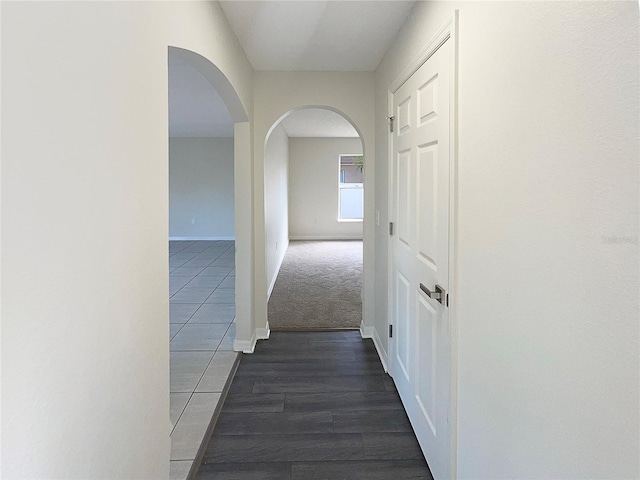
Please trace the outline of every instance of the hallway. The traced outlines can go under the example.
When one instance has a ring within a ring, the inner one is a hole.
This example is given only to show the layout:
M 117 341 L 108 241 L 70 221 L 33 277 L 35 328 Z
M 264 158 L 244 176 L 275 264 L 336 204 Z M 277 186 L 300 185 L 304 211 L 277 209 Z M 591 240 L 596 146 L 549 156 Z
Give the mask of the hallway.
M 237 410 L 260 394 L 257 412 L 224 412 L 200 474 L 251 479 L 249 462 L 272 472 L 253 478 L 337 477 L 331 468 L 355 467 L 352 477 L 383 475 L 385 465 L 416 465 L 410 448 L 377 448 L 373 440 L 402 434 L 403 424 L 381 400 L 355 409 L 362 399 L 392 393 L 370 343 L 393 378 L 433 476 L 438 479 L 640 479 L 640 324 L 640 95 L 640 9 L 638 1 L 537 2 L 459 2 L 407 0 L 290 2 L 191 0 L 160 2 L 0 2 L 2 36 L 0 202 L 0 360 L 1 448 L 0 479 L 185 480 L 205 433 L 205 411 L 217 418 L 233 379 L 221 386 L 222 378 L 243 363 L 228 403 Z M 267 303 L 289 240 L 363 239 L 362 315 L 356 353 L 340 342 L 306 339 L 272 328 Z M 362 223 L 341 215 L 341 192 L 354 186 L 340 180 L 342 156 L 363 158 Z M 212 178 L 227 188 L 224 202 L 210 186 L 178 188 L 192 204 L 171 202 L 176 152 L 193 167 L 180 172 L 202 184 L 218 159 L 234 174 Z M 338 115 L 356 131 L 358 140 L 341 127 L 311 138 L 307 112 L 318 109 Z M 221 133 L 193 111 L 220 112 L 224 106 L 232 119 Z M 235 255 L 229 242 L 169 248 L 168 239 L 234 239 Z M 169 89 L 175 78 L 185 87 L 185 101 L 176 106 Z M 178 108 L 188 119 L 190 131 L 170 129 Z M 234 207 L 218 219 L 204 212 L 224 203 Z M 299 402 L 316 395 L 318 410 L 304 410 Z M 172 77 L 173 53 L 187 64 Z M 271 440 L 294 441 L 295 455 Z M 226 220 L 226 232 L 209 231 L 219 219 Z M 340 222 L 340 232 L 325 232 L 328 223 Z M 240 413 L 256 421 L 251 424 L 228 416 Z M 315 161 L 324 142 L 326 163 Z M 240 458 L 230 448 L 244 442 Z
M 371 340 L 363 340 L 358 331 L 326 331 L 322 332 L 273 332 L 269 341 L 258 343 L 254 354 L 242 357 L 196 478 L 203 480 L 260 479 L 311 479 L 432 479 L 392 381 L 384 371 Z

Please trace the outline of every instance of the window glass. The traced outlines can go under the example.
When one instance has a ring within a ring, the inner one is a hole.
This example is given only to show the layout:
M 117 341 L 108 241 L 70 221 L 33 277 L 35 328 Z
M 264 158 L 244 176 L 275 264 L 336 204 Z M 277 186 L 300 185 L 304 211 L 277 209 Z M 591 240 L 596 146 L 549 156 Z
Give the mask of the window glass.
M 339 155 L 339 220 L 363 220 L 363 190 L 364 164 L 362 155 L 346 155 Z

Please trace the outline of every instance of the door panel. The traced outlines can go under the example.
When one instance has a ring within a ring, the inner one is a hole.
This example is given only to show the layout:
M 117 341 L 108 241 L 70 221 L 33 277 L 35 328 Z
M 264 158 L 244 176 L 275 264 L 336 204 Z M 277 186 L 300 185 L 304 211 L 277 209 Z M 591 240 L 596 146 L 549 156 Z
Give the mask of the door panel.
M 412 190 L 410 180 L 410 160 L 411 150 L 398 153 L 397 168 L 397 176 L 398 180 L 397 197 L 398 210 L 397 223 L 397 233 L 399 240 L 407 245 L 410 245 L 409 231 L 411 222 L 409 205 L 411 192 Z
M 433 254 L 437 249 L 437 210 L 438 206 L 437 197 L 437 192 L 432 186 L 437 184 L 438 167 L 437 162 L 437 143 L 418 147 L 417 181 L 417 213 L 418 221 L 416 225 L 418 241 L 418 253 L 424 263 L 435 272 L 437 268 L 437 264 Z
M 397 359 L 397 363 L 400 368 L 405 381 L 410 382 L 410 357 L 411 359 L 410 331 L 409 324 L 404 323 L 397 326 L 397 341 L 400 347 L 396 349 Z M 409 317 L 410 295 L 410 285 L 406 278 L 400 273 L 397 274 L 397 315 L 407 318 Z
M 420 120 L 420 126 L 429 121 L 434 119 L 438 116 L 436 111 L 438 94 L 437 89 L 438 83 L 438 75 L 436 74 L 419 88 L 418 89 L 418 97 L 419 99 L 418 104 L 419 110 L 418 117 Z
M 412 99 L 411 94 L 403 99 L 398 105 L 397 110 L 397 117 L 398 121 L 399 131 L 398 135 L 401 136 L 411 130 L 411 107 Z
M 450 392 L 450 367 L 451 359 L 447 301 L 441 303 L 421 290 L 421 284 L 433 291 L 437 285 L 449 291 L 449 201 L 450 141 L 450 56 L 451 40 L 447 40 L 394 94 L 394 115 L 399 125 L 393 136 L 393 218 L 397 225 L 396 233 L 392 238 L 392 277 L 395 281 L 395 297 L 391 299 L 395 334 L 389 345 L 392 351 L 390 370 L 428 463 L 435 479 L 449 479 L 451 474 Z
M 421 348 L 418 353 L 418 364 L 423 374 L 420 382 L 417 383 L 417 388 L 416 399 L 421 410 L 434 436 L 437 435 L 436 426 L 436 394 L 437 372 L 437 357 L 435 353 L 437 350 L 437 319 L 438 315 L 434 308 L 423 298 L 418 298 L 418 345 L 425 346 L 429 348 Z

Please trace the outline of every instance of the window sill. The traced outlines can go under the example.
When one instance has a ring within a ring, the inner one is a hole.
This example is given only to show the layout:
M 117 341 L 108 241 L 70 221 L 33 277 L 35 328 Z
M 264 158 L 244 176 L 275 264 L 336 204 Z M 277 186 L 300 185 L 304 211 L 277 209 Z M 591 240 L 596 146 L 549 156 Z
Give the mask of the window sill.
M 343 223 L 341 222 L 348 223 L 362 223 L 363 221 L 363 219 L 342 219 L 338 218 L 337 221 Z

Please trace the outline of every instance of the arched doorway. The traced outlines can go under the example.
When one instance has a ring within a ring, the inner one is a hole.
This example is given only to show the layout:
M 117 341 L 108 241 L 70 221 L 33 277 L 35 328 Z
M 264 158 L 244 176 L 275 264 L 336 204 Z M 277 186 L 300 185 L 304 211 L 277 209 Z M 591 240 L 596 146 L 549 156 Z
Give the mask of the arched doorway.
M 312 105 L 296 108 L 282 115 L 268 130 L 264 144 L 264 231 L 267 316 L 270 328 L 287 329 L 360 328 L 362 319 L 362 252 L 364 197 L 364 144 L 359 129 L 343 112 L 332 107 Z M 289 244 L 289 238 L 293 241 L 284 265 L 276 293 L 269 302 Z M 289 288 L 281 282 L 289 282 Z
M 250 141 L 246 126 L 248 118 L 238 96 L 227 78 L 212 62 L 195 52 L 170 46 L 168 52 L 169 92 L 169 193 L 170 215 L 169 229 L 170 311 L 170 408 L 172 428 L 171 439 L 171 475 L 181 473 L 186 477 L 208 432 L 208 428 L 227 378 L 237 359 L 233 344 L 235 337 L 234 317 L 241 316 L 245 323 L 251 319 L 251 310 L 243 307 L 252 303 L 252 288 L 235 289 L 236 283 L 251 285 L 252 239 L 245 226 L 251 222 L 251 209 L 236 208 L 238 198 L 243 199 L 242 191 L 251 179 L 235 173 L 245 171 L 236 165 L 252 161 L 244 148 Z M 243 259 L 238 266 L 236 257 Z

